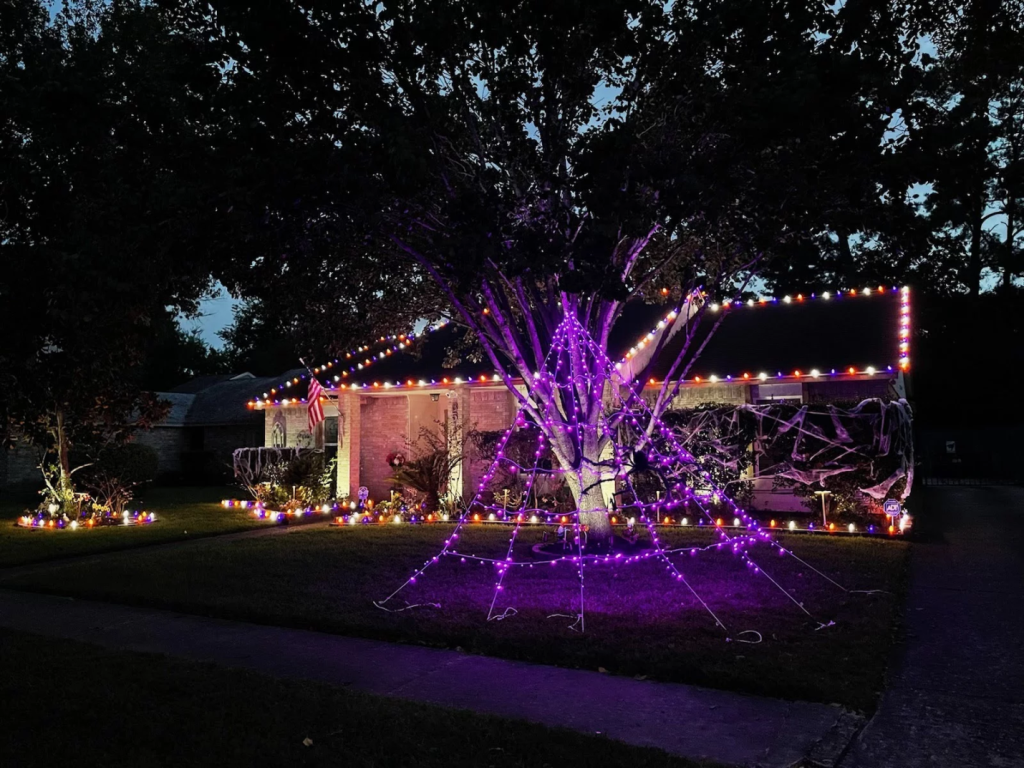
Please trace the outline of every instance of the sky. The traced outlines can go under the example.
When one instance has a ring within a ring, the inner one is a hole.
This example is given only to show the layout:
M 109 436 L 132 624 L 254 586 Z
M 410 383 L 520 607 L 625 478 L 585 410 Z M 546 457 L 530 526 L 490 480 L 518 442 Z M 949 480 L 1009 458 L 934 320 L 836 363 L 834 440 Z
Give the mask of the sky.
M 182 326 L 187 330 L 198 329 L 204 341 L 218 349 L 223 347 L 223 341 L 217 336 L 217 332 L 231 324 L 233 317 L 233 310 L 240 302 L 230 296 L 220 283 L 215 283 L 217 293 L 213 297 L 205 299 L 200 303 L 200 316 L 194 320 L 182 319 Z

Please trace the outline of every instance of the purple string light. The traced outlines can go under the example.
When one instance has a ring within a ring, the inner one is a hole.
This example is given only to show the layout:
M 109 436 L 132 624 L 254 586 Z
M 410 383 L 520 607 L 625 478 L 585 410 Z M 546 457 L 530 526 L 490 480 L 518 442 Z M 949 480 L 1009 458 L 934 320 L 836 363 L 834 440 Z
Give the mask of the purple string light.
M 616 510 L 610 502 L 584 510 L 597 513 L 636 512 L 652 538 L 653 550 L 632 555 L 584 553 L 585 532 L 580 509 L 558 516 L 567 537 L 571 526 L 574 553 L 548 560 L 553 567 L 565 561 L 576 566 L 579 590 L 579 609 L 571 614 L 551 614 L 576 619 L 570 628 L 581 632 L 585 629 L 584 593 L 586 564 L 623 564 L 659 560 L 673 579 L 684 585 L 723 630 L 729 631 L 671 557 L 687 553 L 691 556 L 728 547 L 753 573 L 763 575 L 807 616 L 814 616 L 751 557 L 746 549 L 759 541 L 769 542 L 783 555 L 796 556 L 778 543 L 722 490 L 694 456 L 679 443 L 671 429 L 656 416 L 572 314 L 568 314 L 556 330 L 547 356 L 529 383 L 528 394 L 499 443 L 496 454 L 440 552 L 428 560 L 391 594 L 373 604 L 386 611 L 404 611 L 417 605 L 389 609 L 387 603 L 444 557 L 456 557 L 463 563 L 493 564 L 497 574 L 487 620 L 502 620 L 516 614 L 515 607 L 498 608 L 499 597 L 505 588 L 505 578 L 513 567 L 532 567 L 539 563 L 514 560 L 514 546 L 524 521 L 536 522 L 536 513 L 550 514 L 539 506 L 529 507 L 529 496 L 538 475 L 573 477 L 580 501 L 596 487 L 603 494 L 604 485 L 620 478 L 634 501 Z M 507 519 L 507 509 L 483 502 L 485 491 L 501 465 L 529 473 L 504 558 L 483 557 L 458 550 L 459 533 L 478 508 L 493 518 Z M 664 548 L 652 515 L 688 507 L 692 503 L 715 531 L 720 541 L 705 547 Z M 634 457 L 642 452 L 649 464 L 662 474 L 668 492 L 664 501 L 642 502 L 633 483 L 624 446 L 624 437 L 632 438 Z M 530 469 L 504 454 L 515 430 L 527 427 L 526 414 L 539 414 L 537 446 Z M 684 478 L 691 478 L 711 490 L 713 500 L 725 502 L 746 527 L 744 535 L 729 536 Z M 559 459 L 560 469 L 542 469 L 539 461 L 549 444 Z M 613 384 L 613 408 L 606 412 L 604 404 L 605 384 Z M 801 559 L 795 558 L 841 589 L 850 591 Z M 667 454 L 658 448 L 655 435 L 669 447 Z M 609 447 L 610 463 L 600 459 Z M 646 420 L 646 427 L 639 422 L 638 413 Z

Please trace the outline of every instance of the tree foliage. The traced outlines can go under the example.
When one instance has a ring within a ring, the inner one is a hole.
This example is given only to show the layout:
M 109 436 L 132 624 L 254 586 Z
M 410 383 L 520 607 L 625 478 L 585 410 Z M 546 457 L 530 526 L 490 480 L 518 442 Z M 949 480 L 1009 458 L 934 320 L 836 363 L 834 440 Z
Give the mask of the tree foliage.
M 736 290 L 770 260 L 799 260 L 827 229 L 861 217 L 879 194 L 877 180 L 860 172 L 864 155 L 878 153 L 890 115 L 899 105 L 907 45 L 885 13 L 865 12 L 859 3 L 839 7 L 733 0 L 664 4 L 651 0 L 479 3 L 468 0 L 395 0 L 373 4 L 352 0 L 329 7 L 300 0 L 282 0 L 251 9 L 215 1 L 174 6 L 175 19 L 222 45 L 232 137 L 248 178 L 226 225 L 248 232 L 248 257 L 222 278 L 233 287 L 258 293 L 305 320 L 314 336 L 322 322 L 373 325 L 375 332 L 407 329 L 415 319 L 444 311 L 462 322 L 536 422 L 562 391 L 517 393 L 512 380 L 533 381 L 564 315 L 577 316 L 601 349 L 628 301 L 667 297 L 678 303 L 703 291 Z M 570 444 L 552 433 L 552 447 L 563 467 L 579 463 Z M 704 305 L 694 300 L 676 322 L 692 334 Z M 580 393 L 588 424 L 595 421 L 601 401 Z M 661 412 L 672 399 L 674 384 L 666 383 L 654 409 Z M 671 370 L 680 374 L 693 351 L 687 343 Z M 603 448 L 589 444 L 583 450 L 591 464 Z
M 689 343 L 706 307 L 701 296 L 771 287 L 800 290 L 910 281 L 938 294 L 977 294 L 998 281 L 1008 295 L 1022 269 L 1024 113 L 1024 20 L 1019 2 L 848 0 L 842 3 L 747 0 L 570 0 L 566 2 L 442 0 L 269 0 L 253 8 L 221 0 L 77 0 L 51 21 L 48 4 L 27 2 L 0 5 L 0 326 L 20 330 L 0 336 L 0 408 L 6 434 L 18 432 L 53 450 L 66 485 L 69 445 L 118 440 L 161 415 L 143 388 L 222 364 L 174 326 L 169 313 L 194 312 L 212 274 L 248 301 L 225 336 L 234 366 L 271 374 L 297 354 L 317 356 L 445 314 L 465 326 L 471 346 L 459 352 L 486 357 L 507 380 L 533 381 L 564 314 L 576 315 L 601 348 L 630 300 L 687 305 L 675 324 L 686 340 L 653 402 L 656 414 L 666 409 L 696 352 Z M 565 411 L 562 393 L 517 392 L 532 419 Z M 579 462 L 557 438 L 550 443 L 560 466 Z M 601 406 L 581 391 L 574 400 Z M 603 449 L 587 445 L 588 461 Z
M 198 329 L 185 330 L 182 320 L 168 311 L 161 315 L 156 313 L 152 319 L 142 352 L 144 360 L 137 381 L 143 389 L 156 392 L 164 392 L 194 377 L 232 372 L 234 358 L 227 351 L 214 348 L 205 341 Z
M 922 60 L 923 76 L 919 96 L 911 112 L 916 125 L 916 144 L 925 166 L 921 179 L 931 186 L 924 207 L 935 236 L 933 275 L 941 280 L 940 267 L 949 267 L 957 280 L 953 287 L 976 297 L 982 289 L 983 272 L 987 269 L 998 275 L 1000 285 L 1007 289 L 1024 268 L 1020 240 L 1024 230 L 1021 207 L 1024 202 L 1024 6 L 1014 1 L 955 3 L 947 1 L 934 4 L 923 20 L 935 44 L 937 56 L 926 55 Z
M 119 441 L 162 416 L 161 403 L 142 389 L 141 367 L 155 331 L 168 323 L 168 307 L 191 312 L 208 284 L 211 263 L 201 244 L 209 186 L 209 105 L 221 81 L 201 38 L 171 33 L 162 14 L 145 2 L 70 3 L 51 23 L 48 4 L 25 2 L 0 5 L 0 239 L 0 328 L 0 407 L 5 436 L 22 435 L 54 455 L 61 496 L 71 493 L 69 454 L 71 446 Z
M 300 340 L 302 335 L 302 325 L 283 315 L 272 299 L 253 299 L 240 304 L 235 310 L 232 324 L 220 331 L 219 335 L 224 342 L 223 358 L 227 367 L 236 372 L 248 371 L 257 376 L 272 376 L 295 367 L 304 345 Z M 310 348 L 307 339 L 304 347 Z

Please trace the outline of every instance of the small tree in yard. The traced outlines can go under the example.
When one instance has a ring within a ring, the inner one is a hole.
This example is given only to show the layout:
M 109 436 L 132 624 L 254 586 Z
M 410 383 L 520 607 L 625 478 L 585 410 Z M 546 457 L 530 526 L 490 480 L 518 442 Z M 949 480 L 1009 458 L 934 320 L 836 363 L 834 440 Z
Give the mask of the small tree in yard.
M 559 465 L 581 470 L 569 474 L 571 490 L 593 542 L 612 535 L 599 480 L 608 438 L 597 438 L 606 375 L 595 362 L 586 384 L 565 372 L 557 387 L 535 382 L 562 318 L 572 314 L 603 351 L 625 306 L 632 301 L 659 301 L 683 308 L 660 339 L 635 360 L 628 377 L 643 383 L 668 339 L 682 334 L 684 342 L 653 399 L 656 417 L 669 407 L 698 350 L 692 343 L 707 307 L 703 296 L 742 290 L 766 262 L 807 257 L 835 217 L 875 204 L 880 191 L 864 156 L 880 154 L 889 116 L 897 107 L 907 49 L 887 8 L 861 14 L 859 4 L 770 4 L 756 0 L 559 2 L 480 3 L 473 0 L 385 0 L 379 3 L 347 2 L 331 8 L 301 0 L 246 9 L 215 0 L 182 4 L 176 18 L 220 43 L 227 61 L 233 132 L 243 154 L 259 148 L 243 169 L 254 181 L 228 202 L 252 231 L 254 247 L 223 280 L 253 292 L 288 281 L 302 302 L 345 314 L 346 327 L 404 331 L 428 309 L 449 315 L 468 329 L 476 355 L 489 361 L 532 419 L 541 425 Z M 580 447 L 566 437 L 569 400 L 581 403 L 588 436 Z M 325 316 L 288 306 L 284 296 L 283 313 Z
M 130 382 L 111 380 L 110 371 L 93 368 L 96 360 L 73 363 L 63 373 L 59 367 L 48 376 L 20 382 L 38 388 L 28 391 L 19 390 L 8 405 L 14 411 L 26 414 L 22 419 L 11 419 L 20 437 L 29 439 L 38 449 L 47 505 L 56 504 L 62 514 L 77 514 L 79 508 L 74 481 L 77 473 L 92 467 L 94 461 L 87 457 L 80 463 L 73 462 L 75 448 L 99 447 L 100 454 L 112 455 L 136 430 L 150 426 L 166 414 L 167 406 L 150 393 L 139 392 Z M 89 389 L 75 387 L 76 375 L 90 370 L 94 376 Z M 102 395 L 90 388 L 103 386 Z
M 153 327 L 172 310 L 193 311 L 209 280 L 209 264 L 200 250 L 183 251 L 202 231 L 205 173 L 192 116 L 201 97 L 217 85 L 216 75 L 189 36 L 172 35 L 154 6 L 136 2 L 98 3 L 70 2 L 52 19 L 50 3 L 6 3 L 0 11 L 0 273 L 0 440 L 29 440 L 40 452 L 47 497 L 66 512 L 76 508 L 73 448 L 117 446 L 162 417 L 166 407 L 141 388 L 141 368 Z

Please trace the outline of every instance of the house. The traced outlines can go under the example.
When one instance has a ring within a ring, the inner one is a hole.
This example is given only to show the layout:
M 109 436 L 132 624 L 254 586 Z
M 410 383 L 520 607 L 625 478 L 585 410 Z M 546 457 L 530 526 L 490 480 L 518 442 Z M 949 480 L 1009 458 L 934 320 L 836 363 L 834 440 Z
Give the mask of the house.
M 910 327 L 909 289 L 881 288 L 711 304 L 690 346 L 700 351 L 683 380 L 670 409 L 687 409 L 703 404 L 830 403 L 907 397 Z M 487 363 L 462 363 L 455 369 L 444 368 L 445 349 L 458 338 L 454 326 L 446 325 L 414 334 L 379 339 L 313 369 L 328 395 L 323 407 L 330 426 L 326 443 L 338 454 L 338 496 L 351 494 L 364 485 L 375 499 L 387 496 L 391 469 L 385 458 L 392 452 L 405 452 L 422 430 L 446 423 L 484 431 L 507 429 L 517 412 L 516 400 Z M 299 370 L 282 376 L 248 402 L 250 410 L 263 416 L 263 446 L 311 446 L 305 400 L 309 373 Z M 612 332 L 609 347 L 620 359 L 617 367 L 628 373 L 671 327 L 665 306 L 630 305 Z M 754 478 L 756 508 L 782 511 L 804 508 L 790 492 Z M 662 381 L 686 337 L 681 332 L 664 342 L 648 388 Z M 467 460 L 456 485 L 470 488 L 480 469 Z
M 134 442 L 152 447 L 156 451 L 158 462 L 158 480 L 175 480 L 187 482 L 211 482 L 231 477 L 231 453 L 238 445 L 254 445 L 263 439 L 263 417 L 246 406 L 247 401 L 263 391 L 278 379 L 258 378 L 249 373 L 197 377 L 169 391 L 154 393 L 170 407 L 166 417 L 150 429 L 137 431 Z M 0 488 L 19 485 L 37 485 L 41 483 L 37 450 L 24 441 L 18 440 L 12 450 L 0 452 Z
M 156 393 L 161 400 L 170 403 L 170 411 L 165 419 L 148 430 L 138 432 L 134 442 L 153 447 L 158 455 L 158 478 L 182 480 L 188 482 L 208 482 L 228 478 L 231 474 L 231 455 L 236 446 L 257 444 L 263 438 L 263 419 L 246 406 L 246 402 L 278 380 L 243 373 L 197 377 L 166 392 Z

